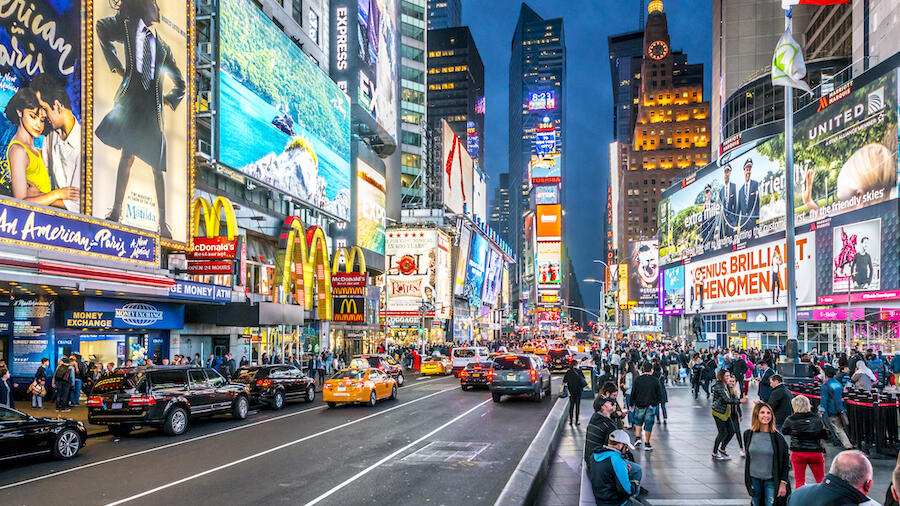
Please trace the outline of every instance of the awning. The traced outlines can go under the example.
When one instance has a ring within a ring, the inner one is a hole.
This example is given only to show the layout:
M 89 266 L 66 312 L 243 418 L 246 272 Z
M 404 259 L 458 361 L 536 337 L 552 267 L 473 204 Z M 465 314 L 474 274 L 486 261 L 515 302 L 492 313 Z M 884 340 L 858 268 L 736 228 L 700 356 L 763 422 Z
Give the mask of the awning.
M 787 332 L 787 325 L 785 321 L 754 322 L 736 321 L 736 327 L 738 332 Z

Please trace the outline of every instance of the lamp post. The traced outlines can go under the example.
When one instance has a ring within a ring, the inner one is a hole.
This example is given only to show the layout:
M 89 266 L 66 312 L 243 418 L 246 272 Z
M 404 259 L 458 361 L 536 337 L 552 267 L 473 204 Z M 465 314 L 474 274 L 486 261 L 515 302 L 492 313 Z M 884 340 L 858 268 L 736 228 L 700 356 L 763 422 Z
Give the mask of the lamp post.
M 605 297 L 607 289 L 607 286 L 605 282 L 607 276 L 611 278 L 614 274 L 607 263 L 604 260 L 595 259 L 591 262 L 601 264 L 605 268 L 606 276 L 602 276 L 604 281 L 602 290 L 603 298 L 603 307 L 605 310 Z M 616 329 L 614 329 L 612 341 L 613 345 L 613 349 L 615 346 L 615 341 Z M 603 329 L 605 330 L 605 315 L 604 319 L 601 324 Z M 601 333 L 601 339 L 604 336 L 603 331 Z M 617 309 L 614 310 L 618 311 Z
M 590 283 L 595 283 L 601 285 L 601 297 L 600 312 L 601 314 L 605 313 L 605 285 L 604 281 L 591 278 L 586 278 L 582 281 Z M 605 343 L 605 318 L 598 316 L 598 324 L 600 325 L 600 329 L 601 341 Z

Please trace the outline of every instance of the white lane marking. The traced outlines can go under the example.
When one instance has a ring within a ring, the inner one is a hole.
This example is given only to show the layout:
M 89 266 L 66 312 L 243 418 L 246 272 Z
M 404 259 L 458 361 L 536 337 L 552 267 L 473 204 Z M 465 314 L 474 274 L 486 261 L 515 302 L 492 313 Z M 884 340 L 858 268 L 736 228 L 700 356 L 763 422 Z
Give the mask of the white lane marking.
M 742 506 L 747 504 L 747 499 L 646 499 L 647 503 L 653 506 L 699 506 L 703 505 L 716 506 Z
M 480 403 L 445 423 L 423 436 L 390 454 L 353 476 L 316 498 L 306 504 L 306 506 L 311 506 L 316 504 L 327 498 L 344 487 L 348 485 L 390 460 L 414 446 L 431 437 L 435 434 L 491 401 L 491 398 Z
M 450 387 L 407 402 L 328 429 L 312 434 L 242 458 L 186 477 L 154 488 L 108 504 L 105 506 L 114 506 L 135 500 L 198 478 L 229 468 L 247 461 L 255 459 L 280 450 L 352 425 L 426 399 L 445 392 L 456 390 L 458 387 Z
M 322 405 L 250 423 L 244 424 L 234 427 L 157 447 L 155 447 L 75 467 L 36 477 L 15 482 L 0 486 L 0 490 L 7 489 L 89 468 L 166 449 L 244 429 L 263 424 L 295 416 L 312 411 L 323 409 L 328 406 Z M 414 387 L 421 385 L 421 383 L 406 388 L 402 391 L 408 391 Z M 426 380 L 424 383 L 433 380 Z M 446 379 L 444 378 L 434 378 L 437 379 Z

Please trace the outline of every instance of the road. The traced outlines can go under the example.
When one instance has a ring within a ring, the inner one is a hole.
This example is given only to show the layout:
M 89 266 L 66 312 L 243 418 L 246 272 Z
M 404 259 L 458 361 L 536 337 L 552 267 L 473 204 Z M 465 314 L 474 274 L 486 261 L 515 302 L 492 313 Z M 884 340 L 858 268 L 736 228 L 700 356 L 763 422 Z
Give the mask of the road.
M 139 430 L 120 440 L 110 436 L 93 437 L 77 457 L 68 462 L 34 459 L 9 463 L 0 468 L 0 504 L 175 504 L 187 501 L 199 504 L 429 504 L 494 503 L 555 401 L 556 395 L 538 404 L 523 398 L 506 399 L 495 405 L 486 390 L 462 392 L 457 379 L 450 377 L 418 379 L 400 389 L 398 401 L 381 401 L 376 407 L 350 406 L 327 409 L 322 402 L 290 404 L 282 411 L 261 411 L 238 423 L 222 416 L 194 423 L 186 435 L 170 439 L 154 429 Z M 554 377 L 554 393 L 561 378 Z

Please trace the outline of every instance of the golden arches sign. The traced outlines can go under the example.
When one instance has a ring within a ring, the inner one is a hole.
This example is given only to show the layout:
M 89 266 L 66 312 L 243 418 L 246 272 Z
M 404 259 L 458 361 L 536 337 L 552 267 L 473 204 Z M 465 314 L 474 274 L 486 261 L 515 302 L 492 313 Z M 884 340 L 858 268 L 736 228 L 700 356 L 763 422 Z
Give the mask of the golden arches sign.
M 338 273 L 340 261 L 343 257 L 345 261 L 345 273 L 352 273 L 354 268 L 354 263 L 358 266 L 360 274 L 365 274 L 367 269 L 362 249 L 358 246 L 354 246 L 350 248 L 349 252 L 344 248 L 338 248 L 334 255 L 332 266 L 332 274 Z
M 315 309 L 313 292 L 318 302 L 318 317 L 322 320 L 331 320 L 333 315 L 331 280 L 331 273 L 327 243 L 323 230 L 317 226 L 305 229 L 299 217 L 290 216 L 282 223 L 279 241 L 279 250 L 277 258 L 274 286 L 282 288 L 285 297 L 294 292 L 298 301 L 302 300 L 305 309 L 309 311 Z
M 191 237 L 198 236 L 202 217 L 205 230 L 206 237 L 210 238 L 219 236 L 220 223 L 223 211 L 225 216 L 227 237 L 230 241 L 235 239 L 238 230 L 234 208 L 232 203 L 225 197 L 219 196 L 214 199 L 212 203 L 202 197 L 196 197 L 193 201 L 191 211 Z

